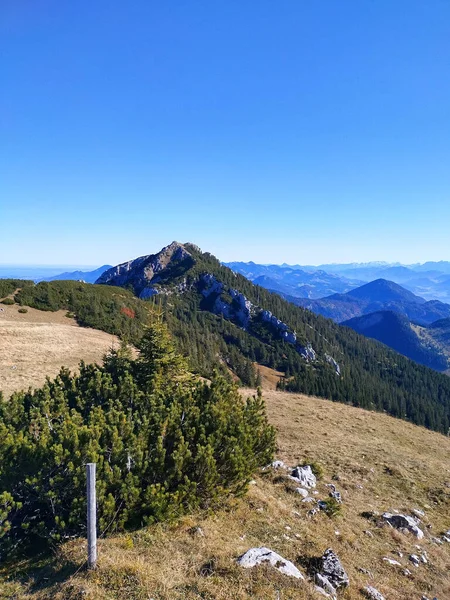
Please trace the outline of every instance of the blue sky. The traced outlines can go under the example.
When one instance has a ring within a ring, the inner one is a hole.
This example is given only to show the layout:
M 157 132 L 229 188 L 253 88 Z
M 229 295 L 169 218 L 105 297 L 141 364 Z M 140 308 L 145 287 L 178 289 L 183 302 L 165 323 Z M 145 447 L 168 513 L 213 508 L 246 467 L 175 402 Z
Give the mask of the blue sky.
M 380 260 L 411 262 L 450 258 L 450 3 L 446 0 L 289 0 L 120 1 L 2 0 L 0 11 L 0 183 L 1 263 L 80 264 L 115 263 L 153 252 L 174 240 L 193 242 L 224 260 L 314 264 L 329 262 Z

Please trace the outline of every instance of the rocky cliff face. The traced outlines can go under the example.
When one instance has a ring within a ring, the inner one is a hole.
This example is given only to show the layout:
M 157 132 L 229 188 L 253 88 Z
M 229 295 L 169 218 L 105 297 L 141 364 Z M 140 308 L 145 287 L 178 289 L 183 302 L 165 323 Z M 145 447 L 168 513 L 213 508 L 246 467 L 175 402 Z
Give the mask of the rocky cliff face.
M 136 295 L 143 299 L 149 298 L 161 291 L 154 285 L 160 283 L 171 268 L 184 265 L 187 268 L 194 263 L 192 256 L 183 245 L 177 242 L 173 242 L 164 248 L 157 254 L 144 256 L 118 265 L 106 271 L 96 282 L 98 284 L 106 284 L 120 286 L 122 287 L 131 285 Z

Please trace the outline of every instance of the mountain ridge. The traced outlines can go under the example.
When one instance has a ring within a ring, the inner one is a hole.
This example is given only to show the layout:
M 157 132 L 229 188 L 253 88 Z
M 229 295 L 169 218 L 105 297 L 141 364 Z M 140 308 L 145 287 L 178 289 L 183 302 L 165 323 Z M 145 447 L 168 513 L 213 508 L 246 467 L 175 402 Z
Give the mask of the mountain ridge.
M 448 346 L 433 335 L 433 330 L 438 330 L 440 326 L 433 328 L 433 324 L 426 328 L 411 324 L 407 317 L 393 311 L 379 311 L 351 319 L 342 323 L 343 326 L 349 327 L 361 334 L 381 342 L 403 355 L 421 364 L 445 373 L 450 367 L 450 343 Z M 450 318 L 436 323 L 448 322 L 448 328 L 450 332 Z
M 450 317 L 450 305 L 436 300 L 427 301 L 399 285 L 383 279 L 379 279 L 343 294 L 337 294 L 317 300 L 299 299 L 289 298 L 293 302 L 316 313 L 341 323 L 353 318 L 384 310 L 391 310 L 407 316 L 409 320 L 426 326 L 439 319 Z
M 435 419 L 425 408 L 431 397 L 436 404 L 433 409 L 442 415 L 442 423 L 450 422 L 450 382 L 447 377 L 430 371 L 419 365 L 415 365 L 400 355 L 308 311 L 294 306 L 276 294 L 271 293 L 224 266 L 211 254 L 202 252 L 196 245 L 173 243 L 154 255 L 147 255 L 117 266 L 102 276 L 97 283 L 133 288 L 136 294 L 156 304 L 166 316 L 173 332 L 179 340 L 185 354 L 197 356 L 205 354 L 205 341 L 209 339 L 210 346 L 207 353 L 233 368 L 239 374 L 249 368 L 247 361 L 259 363 L 285 373 L 282 388 L 345 401 L 351 399 L 355 405 L 382 408 L 395 415 L 405 415 L 424 424 Z M 435 379 L 436 388 L 423 388 L 422 377 Z M 448 400 L 445 392 L 438 392 L 441 386 L 448 390 Z M 403 407 L 397 412 L 397 402 Z M 374 395 L 371 388 L 379 390 Z

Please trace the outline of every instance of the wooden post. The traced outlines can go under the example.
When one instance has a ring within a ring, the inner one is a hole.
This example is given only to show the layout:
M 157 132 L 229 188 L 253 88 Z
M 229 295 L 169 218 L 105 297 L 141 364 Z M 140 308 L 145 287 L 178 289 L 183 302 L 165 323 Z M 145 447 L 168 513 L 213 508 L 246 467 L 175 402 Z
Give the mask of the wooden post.
M 87 529 L 88 551 L 88 569 L 96 569 L 97 553 L 97 535 L 96 512 L 96 463 L 86 463 L 87 487 Z

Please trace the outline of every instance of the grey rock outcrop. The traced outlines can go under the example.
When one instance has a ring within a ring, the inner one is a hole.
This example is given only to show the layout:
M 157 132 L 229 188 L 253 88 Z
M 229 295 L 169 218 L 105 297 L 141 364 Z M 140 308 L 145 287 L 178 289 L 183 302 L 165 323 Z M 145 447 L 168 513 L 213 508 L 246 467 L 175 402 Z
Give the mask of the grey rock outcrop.
M 309 343 L 304 346 L 300 346 L 298 349 L 299 352 L 302 357 L 309 362 L 312 362 L 316 360 L 316 353 L 311 344 L 312 343 Z
M 383 519 L 393 527 L 403 532 L 410 532 L 418 538 L 416 539 L 422 539 L 424 535 L 423 531 L 418 527 L 417 523 L 413 517 L 408 516 L 401 514 L 393 514 L 385 512 L 382 516 Z
M 335 371 L 336 375 L 340 376 L 341 372 L 340 370 L 340 366 L 334 358 L 328 354 L 325 354 L 325 358 L 328 363 L 332 365 Z
M 207 273 L 202 276 L 201 280 L 204 285 L 204 287 L 201 293 L 204 297 L 208 297 L 212 294 L 219 294 L 223 291 L 224 285 L 219 281 L 211 274 Z
M 280 320 L 268 310 L 261 310 L 260 315 L 262 321 L 271 325 L 275 329 L 282 339 L 283 339 L 288 343 L 295 345 L 297 341 L 297 336 L 295 331 L 290 330 L 289 326 L 285 323 Z
M 347 587 L 349 584 L 349 578 L 344 568 L 336 554 L 329 547 L 325 552 L 319 561 L 319 564 L 316 570 L 315 577 L 316 584 L 326 591 L 326 592 L 334 595 L 339 588 Z
M 237 564 L 244 568 L 252 568 L 258 565 L 266 563 L 269 564 L 285 575 L 303 580 L 304 576 L 294 564 L 268 548 L 264 547 L 257 548 L 251 548 L 244 554 L 237 559 Z
M 131 285 L 137 295 L 141 298 L 148 298 L 155 294 L 154 285 L 160 281 L 162 273 L 172 264 L 193 261 L 192 256 L 183 245 L 177 242 L 172 242 L 171 244 L 162 249 L 159 253 L 140 257 L 134 260 L 123 263 L 109 269 L 102 274 L 96 281 L 97 284 L 106 284 L 120 286 Z
M 291 478 L 297 482 L 303 487 L 308 488 L 315 488 L 317 484 L 316 478 L 312 471 L 311 466 L 307 465 L 305 466 L 299 466 L 293 469 L 291 474 Z
M 371 586 L 368 586 L 364 588 L 363 592 L 366 597 L 370 600 L 385 600 L 385 597 L 375 588 Z

